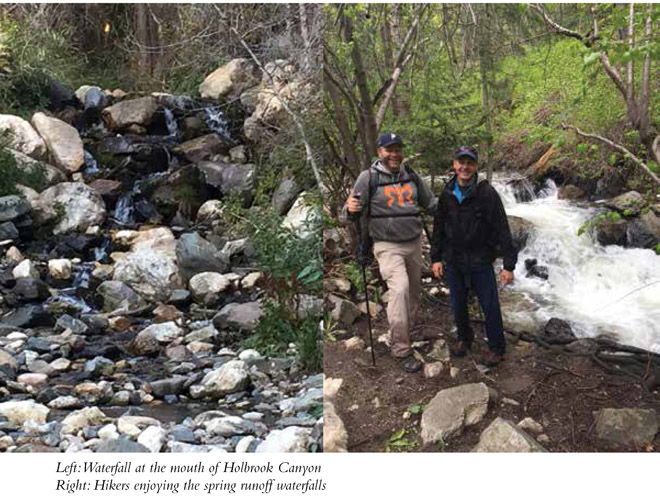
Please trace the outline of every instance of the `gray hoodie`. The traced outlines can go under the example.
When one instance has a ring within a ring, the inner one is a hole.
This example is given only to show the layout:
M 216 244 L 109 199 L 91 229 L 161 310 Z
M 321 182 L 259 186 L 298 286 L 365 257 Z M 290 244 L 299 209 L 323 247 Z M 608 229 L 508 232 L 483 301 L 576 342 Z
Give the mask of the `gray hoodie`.
M 369 235 L 376 241 L 403 242 L 411 241 L 419 237 L 423 228 L 420 213 L 420 207 L 431 213 L 437 205 L 437 199 L 419 176 L 411 173 L 403 163 L 398 172 L 393 174 L 378 160 L 367 170 L 361 172 L 356 181 L 352 193 L 359 194 L 362 207 L 362 214 L 368 215 Z M 370 171 L 372 178 L 372 183 L 378 181 L 378 185 L 371 197 L 371 208 L 369 212 L 367 205 L 370 197 Z M 345 206 L 342 215 L 345 219 L 354 220 L 360 215 L 356 214 L 348 214 Z M 417 176 L 418 182 L 413 178 Z

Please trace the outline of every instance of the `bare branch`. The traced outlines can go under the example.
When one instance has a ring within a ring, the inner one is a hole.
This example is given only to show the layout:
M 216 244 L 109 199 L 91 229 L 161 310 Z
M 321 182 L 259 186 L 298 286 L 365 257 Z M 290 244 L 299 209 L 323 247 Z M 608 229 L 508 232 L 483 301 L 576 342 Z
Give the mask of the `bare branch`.
M 552 20 L 547 14 L 540 4 L 529 4 L 529 6 L 535 10 L 540 13 L 544 20 L 555 32 L 564 36 L 571 37 L 579 40 L 585 43 L 586 38 L 579 33 L 568 29 L 561 26 Z
M 310 165 L 316 179 L 319 191 L 322 192 L 322 182 L 319 170 L 315 161 L 313 151 L 307 139 L 304 127 L 299 117 L 293 111 L 285 100 L 281 95 L 274 80 L 272 75 L 267 71 L 260 61 L 238 33 L 236 29 L 232 27 L 231 30 L 239 40 L 241 44 L 250 55 L 257 65 L 268 78 L 270 82 L 272 90 L 279 100 L 285 110 L 291 117 L 298 131 L 305 148 L 307 161 Z
M 569 129 L 574 131 L 580 136 L 598 141 L 623 154 L 629 158 L 642 168 L 657 184 L 660 184 L 660 178 L 651 171 L 647 164 L 623 146 L 616 143 L 602 136 L 595 134 L 586 133 L 582 131 L 577 127 L 573 125 L 561 124 L 562 129 Z

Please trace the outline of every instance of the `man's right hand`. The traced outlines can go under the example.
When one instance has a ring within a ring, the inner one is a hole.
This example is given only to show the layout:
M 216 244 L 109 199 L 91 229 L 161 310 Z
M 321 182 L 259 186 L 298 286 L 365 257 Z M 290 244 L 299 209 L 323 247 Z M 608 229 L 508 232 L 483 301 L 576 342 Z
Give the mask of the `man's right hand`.
M 361 212 L 362 208 L 359 198 L 354 196 L 350 196 L 347 200 L 346 202 L 346 206 L 349 213 L 357 213 Z
M 432 271 L 433 275 L 436 279 L 440 279 L 443 275 L 444 271 L 442 262 L 436 262 L 432 264 Z

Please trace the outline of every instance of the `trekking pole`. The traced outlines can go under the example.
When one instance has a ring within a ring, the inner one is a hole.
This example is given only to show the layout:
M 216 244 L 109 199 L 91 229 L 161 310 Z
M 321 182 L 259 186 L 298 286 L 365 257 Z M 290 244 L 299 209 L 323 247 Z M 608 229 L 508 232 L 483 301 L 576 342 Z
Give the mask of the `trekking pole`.
M 374 346 L 370 310 L 369 303 L 368 286 L 366 274 L 366 250 L 364 246 L 364 242 L 360 217 L 356 221 L 358 236 L 358 258 L 362 273 L 365 292 L 366 307 L 367 315 L 368 328 L 371 350 L 373 367 L 377 366 L 376 365 Z M 353 196 L 359 199 L 359 194 Z

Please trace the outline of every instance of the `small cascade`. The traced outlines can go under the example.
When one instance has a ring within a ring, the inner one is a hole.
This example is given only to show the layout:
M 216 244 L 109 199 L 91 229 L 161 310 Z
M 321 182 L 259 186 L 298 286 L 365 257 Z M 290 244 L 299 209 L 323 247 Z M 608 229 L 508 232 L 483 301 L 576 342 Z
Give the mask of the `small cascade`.
M 164 114 L 169 137 L 174 138 L 178 137 L 178 125 L 173 113 L 170 109 L 164 107 Z
M 103 240 L 102 245 L 93 249 L 94 260 L 98 262 L 103 262 L 107 260 L 109 254 L 108 254 L 110 246 L 111 240 L 106 236 Z
M 134 213 L 134 205 L 133 201 L 134 193 L 132 190 L 131 192 L 125 193 L 120 196 L 115 207 L 112 217 L 115 221 L 121 225 L 135 224 Z
M 226 139 L 231 140 L 231 138 L 228 129 L 228 123 L 226 118 L 223 112 L 219 108 L 215 107 L 211 107 L 203 109 L 206 115 L 205 122 L 209 129 L 218 134 Z
M 83 175 L 87 177 L 95 174 L 101 171 L 100 170 L 97 162 L 91 153 L 84 149 L 84 166 Z
M 93 264 L 81 264 L 74 273 L 73 290 L 81 288 L 88 289 L 89 287 L 91 275 L 93 268 Z

